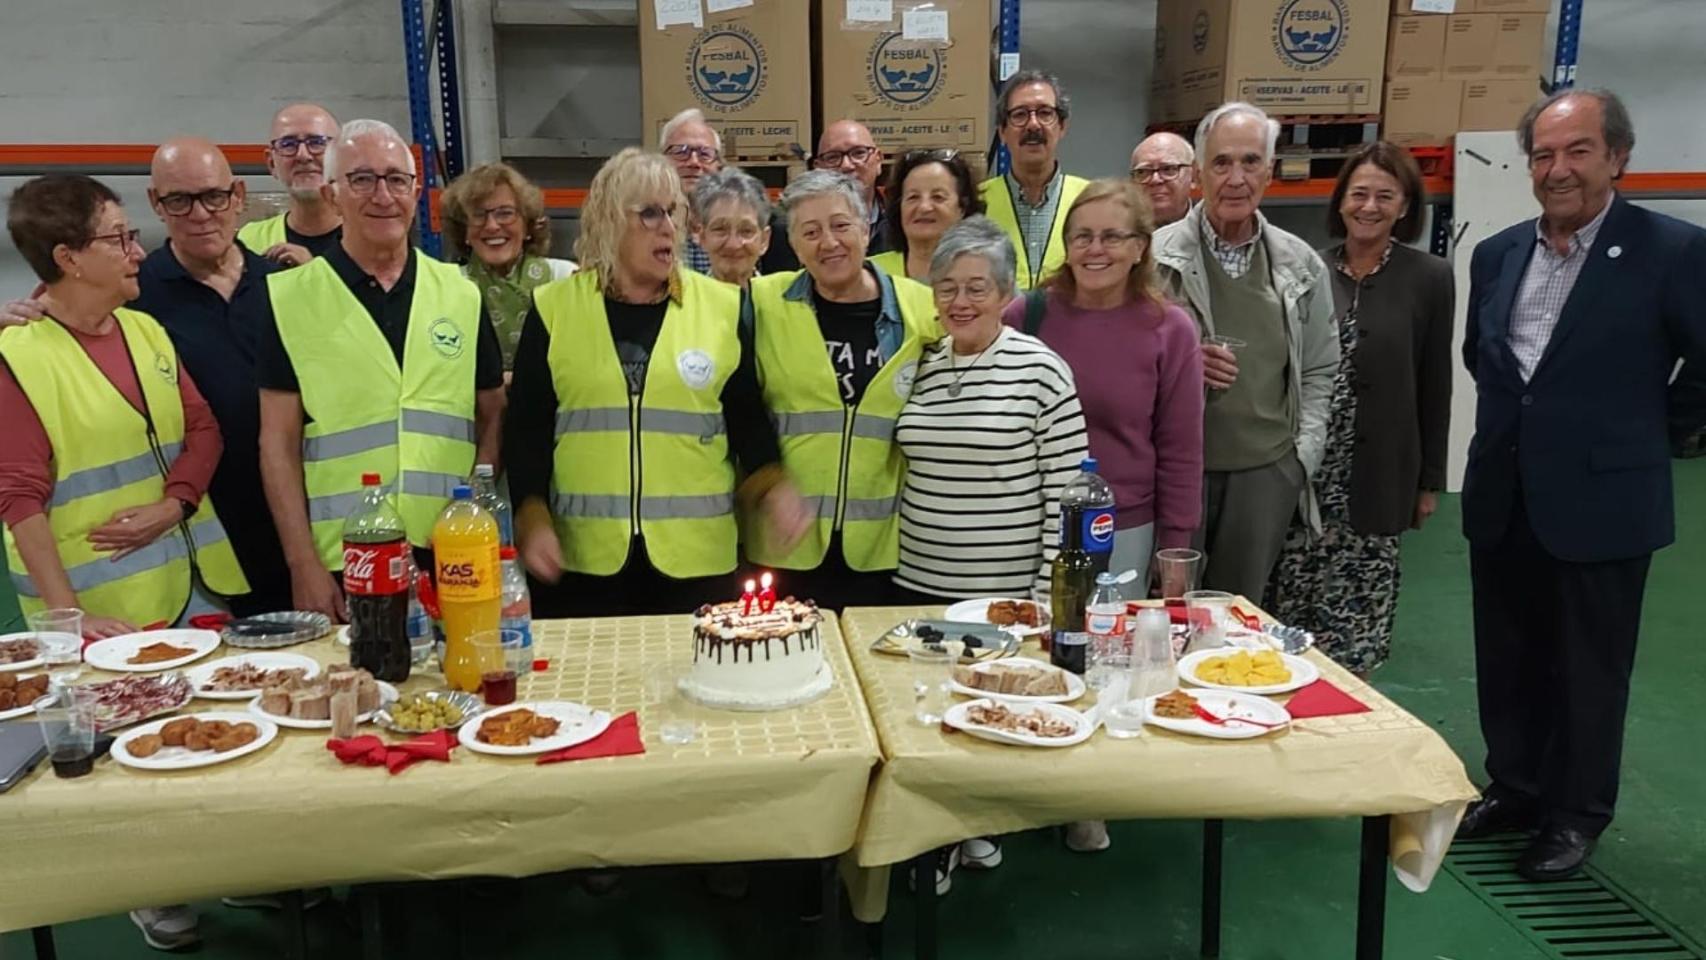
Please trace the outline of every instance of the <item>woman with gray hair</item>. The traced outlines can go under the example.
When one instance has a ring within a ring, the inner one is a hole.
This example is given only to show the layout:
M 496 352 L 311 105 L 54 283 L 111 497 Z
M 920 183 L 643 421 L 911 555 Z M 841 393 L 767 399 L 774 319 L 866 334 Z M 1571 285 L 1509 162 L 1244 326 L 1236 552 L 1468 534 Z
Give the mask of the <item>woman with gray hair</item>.
M 701 177 L 691 196 L 693 240 L 709 255 L 711 277 L 746 289 L 757 272 L 760 259 L 768 251 L 771 241 L 771 207 L 764 185 L 738 168 L 730 167 Z
M 801 541 L 787 548 L 750 533 L 742 539 L 749 561 L 801 573 L 788 579 L 792 593 L 815 597 L 824 608 L 888 603 L 893 591 L 890 575 L 897 563 L 898 518 L 896 508 L 905 463 L 893 441 L 895 420 L 911 390 L 915 366 L 924 344 L 940 336 L 928 287 L 908 279 L 892 277 L 867 262 L 870 225 L 858 182 L 833 171 L 811 171 L 793 181 L 782 194 L 791 246 L 806 269 L 758 277 L 751 284 L 750 296 L 759 377 L 766 405 L 777 422 L 783 463 L 815 518 Z

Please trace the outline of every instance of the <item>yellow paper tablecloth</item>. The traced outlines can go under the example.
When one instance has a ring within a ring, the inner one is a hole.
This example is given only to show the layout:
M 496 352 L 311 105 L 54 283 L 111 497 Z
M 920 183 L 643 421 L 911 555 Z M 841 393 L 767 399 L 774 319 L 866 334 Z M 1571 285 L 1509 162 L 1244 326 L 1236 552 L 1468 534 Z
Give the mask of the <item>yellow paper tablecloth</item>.
M 850 608 L 841 615 L 842 629 L 880 738 L 884 762 L 873 782 L 848 876 L 856 916 L 869 923 L 881 919 L 887 901 L 886 867 L 951 842 L 1088 819 L 1251 819 L 1393 815 L 1394 862 L 1406 884 L 1423 890 L 1436 871 L 1464 805 L 1477 795 L 1460 760 L 1434 731 L 1316 651 L 1308 655 L 1328 680 L 1371 708 L 1369 713 L 1296 721 L 1288 731 L 1251 740 L 1225 742 L 1148 729 L 1140 739 L 1114 740 L 1101 733 L 1079 747 L 1056 749 L 1007 746 L 915 723 L 912 674 L 906 658 L 871 652 L 870 644 L 903 618 L 941 616 L 942 608 Z M 1044 657 L 1032 644 L 1026 653 Z
M 496 758 L 457 748 L 450 763 L 422 762 L 393 777 L 382 768 L 343 766 L 325 749 L 326 732 L 283 730 L 277 742 L 249 757 L 196 771 L 167 774 L 136 771 L 104 758 L 87 778 L 60 781 L 45 765 L 0 799 L 0 848 L 10 852 L 8 869 L 0 870 L 0 931 L 195 899 L 341 883 L 474 876 L 519 876 L 583 867 L 830 857 L 850 850 L 879 748 L 834 618 L 825 621 L 823 651 L 837 678 L 833 690 L 809 706 L 767 714 L 701 710 L 698 740 L 674 747 L 656 738 L 654 711 L 644 704 L 645 674 L 653 665 L 692 657 L 689 616 L 535 622 L 535 649 L 551 668 L 523 679 L 520 700 L 567 699 L 619 713 L 638 708 L 647 754 L 536 766 L 530 758 Z M 289 649 L 330 663 L 348 654 L 328 639 Z M 404 691 L 442 687 L 437 671 L 410 679 Z M 190 711 L 245 709 L 244 703 L 194 700 Z M 241 652 L 221 647 L 215 657 Z

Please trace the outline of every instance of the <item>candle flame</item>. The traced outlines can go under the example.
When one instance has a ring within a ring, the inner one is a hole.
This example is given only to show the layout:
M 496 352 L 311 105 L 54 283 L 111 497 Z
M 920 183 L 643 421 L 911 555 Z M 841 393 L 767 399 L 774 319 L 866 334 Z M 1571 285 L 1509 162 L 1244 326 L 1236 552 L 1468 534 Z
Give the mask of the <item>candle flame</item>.
M 773 580 L 772 574 L 767 571 L 761 575 L 760 582 L 763 587 L 767 589 L 771 587 Z

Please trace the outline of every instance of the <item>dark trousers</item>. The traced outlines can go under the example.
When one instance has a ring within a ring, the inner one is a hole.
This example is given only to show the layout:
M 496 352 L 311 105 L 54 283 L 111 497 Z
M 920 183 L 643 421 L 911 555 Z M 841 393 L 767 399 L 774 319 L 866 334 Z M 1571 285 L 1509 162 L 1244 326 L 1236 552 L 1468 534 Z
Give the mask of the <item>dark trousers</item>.
M 1626 707 L 1650 554 L 1617 561 L 1578 563 L 1553 558 L 1535 537 L 1518 493 L 1504 540 L 1495 546 L 1470 547 L 1479 710 L 1493 792 L 1534 803 L 1547 822 L 1597 835 L 1611 822 L 1617 796 Z
M 703 604 L 738 599 L 741 594 L 742 571 L 717 576 L 683 579 L 671 577 L 656 570 L 650 562 L 642 537 L 635 537 L 627 561 L 621 570 L 609 576 L 564 572 L 557 584 L 548 584 L 528 575 L 533 618 L 538 619 L 581 617 L 690 614 Z
M 901 598 L 902 591 L 893 582 L 894 570 L 856 571 L 845 562 L 841 531 L 836 531 L 832 536 L 824 559 L 817 568 L 810 570 L 774 570 L 778 596 L 792 595 L 800 599 L 814 599 L 820 608 L 839 611 L 848 607 L 887 606 L 909 602 Z
M 1202 579 L 1202 588 L 1242 595 L 1258 606 L 1262 605 L 1270 575 L 1280 555 L 1306 479 L 1303 469 L 1294 452 L 1289 452 L 1277 462 L 1248 470 L 1206 472 L 1204 478 L 1204 521 L 1195 535 L 1195 545 L 1207 555 Z

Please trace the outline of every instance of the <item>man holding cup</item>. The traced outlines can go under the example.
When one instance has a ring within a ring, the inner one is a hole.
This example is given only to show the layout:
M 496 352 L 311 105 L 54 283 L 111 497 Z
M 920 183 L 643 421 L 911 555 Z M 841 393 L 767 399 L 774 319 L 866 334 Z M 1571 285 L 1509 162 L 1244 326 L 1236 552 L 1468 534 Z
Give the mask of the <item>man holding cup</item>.
M 1204 377 L 1209 391 L 1204 423 L 1205 509 L 1197 540 L 1207 554 L 1203 586 L 1243 595 L 1258 605 L 1295 510 L 1314 526 L 1319 524 L 1310 478 L 1321 463 L 1334 379 L 1340 360 L 1328 269 L 1306 241 L 1267 222 L 1258 208 L 1270 180 L 1279 127 L 1261 109 L 1236 101 L 1215 109 L 1198 125 L 1195 140 L 1204 199 L 1182 219 L 1157 232 L 1154 258 L 1167 293 L 1196 317 L 1203 334 Z

